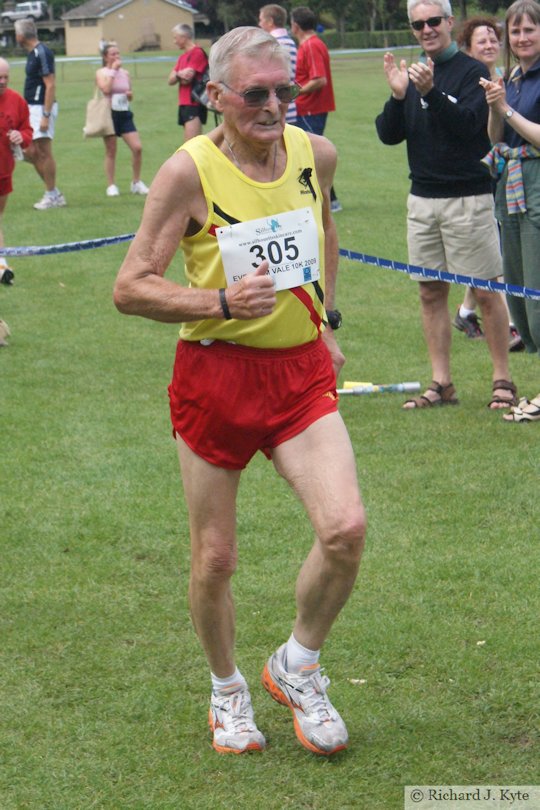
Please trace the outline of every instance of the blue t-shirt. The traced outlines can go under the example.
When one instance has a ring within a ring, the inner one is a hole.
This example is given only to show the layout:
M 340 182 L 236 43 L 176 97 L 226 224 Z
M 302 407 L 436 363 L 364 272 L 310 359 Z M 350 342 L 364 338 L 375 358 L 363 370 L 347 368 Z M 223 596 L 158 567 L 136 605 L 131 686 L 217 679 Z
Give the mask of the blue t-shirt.
M 509 105 L 529 121 L 540 124 L 540 60 L 523 75 L 520 67 L 515 68 L 506 82 L 506 97 Z M 505 123 L 503 141 L 512 147 L 518 147 L 528 142 L 509 125 Z
M 54 62 L 54 55 L 52 51 L 40 41 L 35 48 L 30 51 L 27 57 L 26 70 L 26 76 L 24 88 L 24 97 L 28 104 L 43 104 L 45 95 L 45 86 L 42 76 L 54 75 L 55 71 Z

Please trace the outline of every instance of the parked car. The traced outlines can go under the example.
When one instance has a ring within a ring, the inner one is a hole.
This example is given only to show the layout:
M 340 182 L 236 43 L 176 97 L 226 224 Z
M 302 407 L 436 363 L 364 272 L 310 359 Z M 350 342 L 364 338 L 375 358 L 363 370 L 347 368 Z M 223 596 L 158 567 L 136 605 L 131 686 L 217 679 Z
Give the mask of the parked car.
M 10 23 L 20 19 L 28 19 L 39 20 L 48 18 L 48 8 L 47 3 L 42 0 L 34 0 L 31 2 L 24 2 L 16 4 L 15 8 L 11 10 L 7 10 L 2 13 L 0 18 L 2 23 Z

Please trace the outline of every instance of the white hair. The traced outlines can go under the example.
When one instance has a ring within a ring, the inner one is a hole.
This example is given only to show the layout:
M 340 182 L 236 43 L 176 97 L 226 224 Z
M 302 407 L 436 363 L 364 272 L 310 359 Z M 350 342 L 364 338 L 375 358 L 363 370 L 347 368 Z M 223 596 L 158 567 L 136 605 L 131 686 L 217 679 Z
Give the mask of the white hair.
M 452 16 L 452 9 L 449 0 L 408 0 L 407 5 L 407 9 L 409 20 L 411 20 L 411 14 L 414 8 L 415 8 L 419 5 L 425 4 L 438 6 L 441 10 L 444 16 Z
M 16 33 L 20 36 L 27 40 L 37 39 L 37 28 L 34 20 L 28 19 L 20 19 L 15 21 L 14 25 Z
M 172 32 L 176 34 L 183 35 L 189 38 L 189 39 L 193 39 L 194 31 L 192 27 L 186 24 L 177 24 L 172 28 Z
M 290 68 L 290 60 L 288 51 L 284 48 L 274 36 L 257 27 L 247 26 L 241 26 L 233 29 L 219 39 L 211 48 L 209 59 L 209 71 L 211 82 L 228 81 L 232 59 L 238 56 L 243 56 L 259 60 L 264 56 L 281 61 L 289 74 Z

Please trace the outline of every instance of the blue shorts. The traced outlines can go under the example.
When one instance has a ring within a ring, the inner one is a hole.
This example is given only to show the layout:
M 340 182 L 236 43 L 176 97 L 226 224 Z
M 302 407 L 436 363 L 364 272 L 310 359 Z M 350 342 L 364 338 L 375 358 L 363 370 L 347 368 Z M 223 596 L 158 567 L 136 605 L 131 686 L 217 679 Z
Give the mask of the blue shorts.
M 133 113 L 129 110 L 121 111 L 111 110 L 112 118 L 116 136 L 120 137 L 125 134 L 137 131 L 133 119 Z
M 328 115 L 328 113 L 321 113 L 317 114 L 312 114 L 303 116 L 298 114 L 295 125 L 307 132 L 318 135 L 323 135 Z

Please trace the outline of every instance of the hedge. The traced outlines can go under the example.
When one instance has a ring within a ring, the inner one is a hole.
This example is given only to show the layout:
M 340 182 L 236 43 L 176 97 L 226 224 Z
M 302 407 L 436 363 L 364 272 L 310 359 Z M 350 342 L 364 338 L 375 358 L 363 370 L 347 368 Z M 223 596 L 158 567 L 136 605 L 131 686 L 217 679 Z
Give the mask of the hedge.
M 363 31 L 347 32 L 342 36 L 336 31 L 325 31 L 320 35 L 329 49 L 334 50 L 342 48 L 351 49 L 403 47 L 413 45 L 414 40 L 409 29 L 400 29 L 402 30 L 382 31 Z

